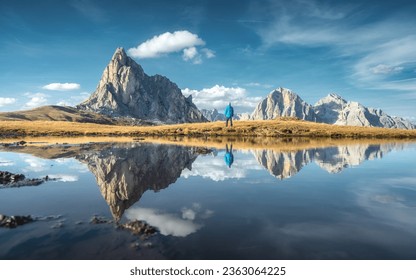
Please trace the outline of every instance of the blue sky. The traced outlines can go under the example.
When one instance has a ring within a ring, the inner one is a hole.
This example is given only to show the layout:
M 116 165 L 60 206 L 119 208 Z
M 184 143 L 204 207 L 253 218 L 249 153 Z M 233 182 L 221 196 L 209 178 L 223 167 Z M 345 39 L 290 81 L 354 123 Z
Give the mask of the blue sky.
M 263 1 L 259 0 L 225 1 L 125 1 L 104 1 L 84 0 L 62 1 L 0 1 L 0 111 L 20 110 L 48 104 L 76 105 L 94 91 L 105 67 L 117 47 L 124 47 L 149 75 L 160 74 L 168 77 L 188 94 L 192 93 L 199 108 L 220 108 L 231 100 L 236 106 L 237 112 L 249 112 L 257 102 L 276 87 L 290 88 L 311 105 L 333 91 L 348 100 L 357 101 L 367 106 L 384 109 L 387 113 L 416 120 L 416 16 L 416 2 L 412 1 Z

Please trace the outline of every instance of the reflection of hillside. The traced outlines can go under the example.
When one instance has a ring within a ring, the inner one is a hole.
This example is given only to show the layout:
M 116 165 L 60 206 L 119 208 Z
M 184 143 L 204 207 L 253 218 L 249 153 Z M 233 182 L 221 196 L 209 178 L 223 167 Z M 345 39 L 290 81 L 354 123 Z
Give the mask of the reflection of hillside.
M 176 181 L 181 174 L 182 170 L 186 168 L 190 169 L 193 162 L 197 156 L 193 149 L 188 147 L 161 145 L 149 145 L 131 144 L 129 145 L 108 147 L 100 151 L 94 151 L 82 154 L 75 158 L 87 164 L 89 169 L 95 176 L 101 192 L 105 200 L 106 200 L 115 219 L 120 219 L 126 209 L 139 200 L 145 191 L 150 190 L 157 191 L 167 187 Z
M 379 158 L 395 149 L 403 149 L 404 144 L 390 143 L 375 145 L 366 144 L 344 145 L 331 147 L 314 149 L 293 151 L 287 152 L 271 150 L 252 150 L 257 161 L 264 167 L 274 176 L 281 179 L 288 178 L 297 173 L 305 165 L 313 161 L 323 169 L 331 173 L 336 173 L 340 172 L 345 168 L 358 165 L 367 160 L 371 160 Z

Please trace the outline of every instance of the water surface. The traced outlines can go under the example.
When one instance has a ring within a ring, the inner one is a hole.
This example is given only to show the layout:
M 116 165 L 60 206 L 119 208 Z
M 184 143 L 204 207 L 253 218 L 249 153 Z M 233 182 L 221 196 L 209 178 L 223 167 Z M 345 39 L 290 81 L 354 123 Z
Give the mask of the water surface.
M 389 143 L 375 144 L 355 143 L 297 149 L 261 148 L 231 148 L 231 142 L 220 148 L 210 148 L 142 143 L 111 143 L 69 146 L 4 148 L 0 153 L 0 169 L 23 174 L 30 178 L 50 177 L 56 179 L 37 186 L 14 188 L 0 188 L 0 213 L 8 215 L 33 215 L 41 220 L 13 229 L 0 228 L 0 258 L 5 259 L 274 259 L 416 259 L 416 174 L 416 145 L 411 143 Z M 115 226 L 135 219 L 142 220 L 159 229 L 159 233 L 147 239 L 136 236 Z M 90 224 L 92 216 L 99 216 L 114 222 L 103 224 Z

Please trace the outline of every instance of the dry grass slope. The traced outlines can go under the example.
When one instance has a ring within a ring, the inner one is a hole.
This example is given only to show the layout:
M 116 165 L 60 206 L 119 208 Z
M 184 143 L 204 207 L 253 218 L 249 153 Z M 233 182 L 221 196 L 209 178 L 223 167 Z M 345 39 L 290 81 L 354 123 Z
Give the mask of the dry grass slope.
M 115 123 L 111 118 L 98 114 L 90 112 L 83 112 L 71 107 L 59 106 L 43 106 L 30 110 L 20 111 L 0 113 L 0 121 L 61 121 L 90 123 L 109 124 L 113 124 Z
M 277 120 L 247 121 L 235 121 L 233 128 L 225 128 L 223 122 L 183 124 L 152 126 L 127 126 L 105 125 L 100 124 L 57 121 L 0 121 L 0 137 L 5 138 L 13 138 L 29 136 L 37 137 L 44 136 L 55 136 L 59 137 L 66 136 L 125 136 L 134 137 L 163 136 L 212 137 L 224 136 L 229 137 L 276 137 L 280 138 L 297 137 L 328 138 L 374 138 L 381 139 L 385 138 L 396 139 L 406 138 L 411 139 L 416 139 L 416 130 L 408 130 L 377 128 L 343 126 L 339 126 L 289 119 L 275 119 Z

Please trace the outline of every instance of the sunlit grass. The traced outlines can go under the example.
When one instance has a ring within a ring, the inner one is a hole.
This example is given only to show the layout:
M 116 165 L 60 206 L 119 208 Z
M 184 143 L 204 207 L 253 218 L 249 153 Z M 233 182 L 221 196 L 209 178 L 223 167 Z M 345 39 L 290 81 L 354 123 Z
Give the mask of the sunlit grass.
M 121 126 L 59 121 L 0 121 L 0 136 L 3 138 L 16 138 L 26 136 L 32 136 L 36 137 L 43 136 L 65 137 L 84 136 L 126 136 L 130 137 L 151 136 L 179 136 L 202 137 L 214 137 L 218 136 L 237 137 L 259 136 L 262 137 L 299 137 L 352 138 L 416 138 L 416 130 L 389 129 L 383 128 L 361 127 L 331 125 L 290 119 L 278 119 L 276 120 L 246 121 L 235 121 L 233 128 L 226 128 L 224 122 L 194 123 L 153 126 Z

